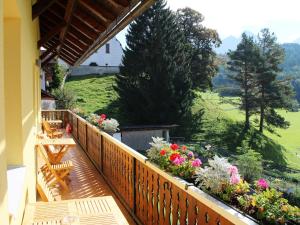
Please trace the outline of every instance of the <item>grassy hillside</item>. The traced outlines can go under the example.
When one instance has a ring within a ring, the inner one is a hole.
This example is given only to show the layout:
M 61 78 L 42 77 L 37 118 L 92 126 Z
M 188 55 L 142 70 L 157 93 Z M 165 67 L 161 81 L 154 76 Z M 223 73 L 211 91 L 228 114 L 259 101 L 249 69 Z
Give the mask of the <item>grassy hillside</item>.
M 270 145 L 271 148 L 266 148 L 267 153 L 271 158 L 275 155 L 280 151 L 282 154 L 282 159 L 286 161 L 286 165 L 293 170 L 296 170 L 294 174 L 290 171 L 286 172 L 288 176 L 300 178 L 300 112 L 288 112 L 281 110 L 280 113 L 283 116 L 289 121 L 291 125 L 288 129 L 276 129 L 277 134 L 273 133 L 273 134 L 266 131 L 264 134 L 266 138 L 271 140 Z M 228 103 L 228 100 L 238 100 L 236 99 L 229 99 L 228 97 L 222 98 L 214 93 L 201 93 L 203 101 L 210 104 L 209 116 L 209 120 L 220 120 L 220 118 L 225 119 L 234 122 L 242 122 L 244 119 L 244 114 L 234 105 Z M 216 125 L 219 127 L 216 129 L 221 129 L 224 127 L 221 125 Z M 278 150 L 276 153 L 276 149 Z
M 199 118 L 194 117 L 200 122 L 197 126 L 201 127 L 201 130 L 193 134 L 193 141 L 202 142 L 213 143 L 224 147 L 223 153 L 227 151 L 229 155 L 235 155 L 236 147 L 239 146 L 244 138 L 258 140 L 260 145 L 261 150 L 266 159 L 273 160 L 276 164 L 284 166 L 273 172 L 274 173 L 279 173 L 287 177 L 295 177 L 300 179 L 300 112 L 281 112 L 291 124 L 290 128 L 285 130 L 281 129 L 277 130 L 278 135 L 267 133 L 266 131 L 264 135 L 259 134 L 256 129 L 252 129 L 250 134 L 243 134 L 242 127 L 242 122 L 244 118 L 243 114 L 236 106 L 229 103 L 228 100 L 239 100 L 230 98 L 220 98 L 216 93 L 196 93 L 197 95 L 193 109 L 194 115 L 202 111 L 205 113 L 199 113 Z M 115 83 L 115 79 L 113 75 L 99 76 L 92 75 L 90 76 L 73 77 L 66 81 L 66 87 L 74 91 L 78 97 L 77 106 L 85 110 L 86 113 L 104 113 L 119 120 L 123 125 L 125 121 L 121 114 L 122 110 L 118 108 L 117 95 L 113 88 Z
M 93 113 L 104 113 L 112 117 L 119 119 L 119 114 L 117 104 L 117 94 L 112 86 L 115 84 L 115 75 L 105 75 L 101 76 L 97 75 L 90 75 L 88 76 L 82 76 L 70 77 L 66 82 L 65 86 L 70 89 L 76 94 L 77 100 L 77 107 L 83 109 L 86 114 Z

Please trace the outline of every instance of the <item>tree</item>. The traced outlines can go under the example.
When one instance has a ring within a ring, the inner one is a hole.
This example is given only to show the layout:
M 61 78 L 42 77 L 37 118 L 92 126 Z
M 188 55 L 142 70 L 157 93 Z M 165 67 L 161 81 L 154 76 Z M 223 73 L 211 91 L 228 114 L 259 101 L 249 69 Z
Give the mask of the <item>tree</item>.
M 139 17 L 130 25 L 126 36 L 127 46 L 125 50 L 121 68 L 116 80 L 117 84 L 115 88 L 120 98 L 120 104 L 131 123 L 148 124 L 157 124 L 178 123 L 189 112 L 193 98 L 191 90 L 192 85 L 191 80 L 191 47 L 187 45 L 183 35 L 176 22 L 173 13 L 166 6 L 165 1 L 159 0 L 148 10 Z
M 293 93 L 289 80 L 278 79 L 279 72 L 281 72 L 280 65 L 283 61 L 284 57 L 284 51 L 282 47 L 276 42 L 277 40 L 275 34 L 270 32 L 268 29 L 263 29 L 258 36 L 258 43 L 260 50 L 260 62 L 258 66 L 256 79 L 258 91 L 256 95 L 257 101 L 259 105 L 259 112 L 260 116 L 259 127 L 260 132 L 263 132 L 266 123 L 268 126 L 267 128 L 272 131 L 272 126 L 276 127 L 287 128 L 290 124 L 274 110 L 278 108 L 282 108 L 289 109 L 291 106 L 291 101 Z
M 228 63 L 228 69 L 233 72 L 229 77 L 236 83 L 239 88 L 237 94 L 241 99 L 239 105 L 240 109 L 245 110 L 245 129 L 248 129 L 250 126 L 250 116 L 255 113 L 256 107 L 255 94 L 256 84 L 255 82 L 256 70 L 259 58 L 259 49 L 253 38 L 245 33 L 243 33 L 241 42 L 238 45 L 236 51 L 229 51 L 228 55 L 230 59 Z
M 176 13 L 176 20 L 179 25 L 181 30 L 184 34 L 186 40 L 191 46 L 193 50 L 191 73 L 192 75 L 193 88 L 199 88 L 203 90 L 207 89 L 212 87 L 212 78 L 216 75 L 218 66 L 215 62 L 216 58 L 216 54 L 212 48 L 217 47 L 221 44 L 217 31 L 212 29 L 207 28 L 202 25 L 204 18 L 202 14 L 190 8 L 184 8 L 182 9 L 178 9 Z

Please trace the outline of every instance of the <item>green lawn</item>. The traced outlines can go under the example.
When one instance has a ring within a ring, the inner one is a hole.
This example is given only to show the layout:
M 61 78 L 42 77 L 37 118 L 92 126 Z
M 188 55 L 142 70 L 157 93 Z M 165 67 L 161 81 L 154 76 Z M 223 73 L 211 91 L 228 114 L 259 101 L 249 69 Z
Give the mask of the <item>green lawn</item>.
M 113 87 L 115 83 L 115 75 L 105 75 L 101 76 L 97 75 L 89 75 L 87 76 L 80 76 L 70 77 L 66 82 L 65 86 L 70 89 L 74 92 L 77 98 L 77 107 L 83 109 L 87 114 L 92 113 L 103 113 L 110 114 L 109 116 L 113 116 L 111 114 L 116 114 L 115 104 L 117 99 L 117 95 Z
M 221 146 L 225 141 L 228 143 L 236 141 L 231 137 L 236 137 L 241 131 L 234 126 L 235 122 L 242 122 L 244 119 L 244 114 L 234 105 L 229 102 L 239 100 L 236 98 L 221 98 L 215 93 L 197 93 L 197 97 L 193 109 L 194 114 L 204 108 L 204 114 L 202 118 L 203 124 L 198 126 L 203 126 L 204 132 L 195 133 L 194 140 L 205 141 L 215 137 L 219 139 Z M 118 119 L 123 125 L 125 120 L 122 116 L 117 101 L 118 97 L 113 87 L 115 84 L 115 79 L 114 75 L 109 75 L 101 76 L 91 75 L 89 76 L 84 76 L 72 77 L 66 81 L 66 87 L 74 91 L 77 96 L 77 105 L 87 113 L 104 113 L 111 117 Z M 279 112 L 292 124 L 288 129 L 278 129 L 276 130 L 279 135 L 271 134 L 265 131 L 265 134 L 268 138 L 268 151 L 266 154 L 272 154 L 276 151 L 283 155 L 288 167 L 296 170 L 300 170 L 300 112 L 288 112 L 283 111 Z M 291 177 L 296 177 L 300 179 L 300 172 L 296 171 L 293 173 L 285 170 L 284 175 Z M 224 133 L 228 137 L 222 137 Z M 227 135 L 228 131 L 232 133 Z M 276 147 L 278 149 L 273 151 Z
M 283 152 L 288 165 L 290 168 L 300 170 L 300 112 L 287 112 L 283 110 L 280 110 L 280 114 L 286 118 L 291 124 L 288 129 L 276 129 L 277 134 L 272 134 L 265 130 L 265 135 L 284 147 L 286 151 Z M 202 98 L 206 101 L 208 101 L 219 107 L 222 111 L 222 116 L 232 119 L 234 121 L 244 121 L 244 113 L 239 110 L 236 106 L 229 103 L 227 103 L 228 99 L 235 101 L 239 99 L 229 98 L 226 97 L 224 98 L 219 97 L 217 93 L 201 93 Z

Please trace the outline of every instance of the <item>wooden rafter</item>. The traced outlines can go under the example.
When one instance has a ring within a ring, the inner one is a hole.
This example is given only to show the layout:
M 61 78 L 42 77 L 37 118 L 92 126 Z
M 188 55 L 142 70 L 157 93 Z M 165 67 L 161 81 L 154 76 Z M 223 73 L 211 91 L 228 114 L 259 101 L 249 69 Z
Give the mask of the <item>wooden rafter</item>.
M 98 34 L 95 30 L 83 22 L 79 19 L 75 17 L 73 17 L 72 22 L 72 24 L 71 25 L 77 28 L 82 31 L 89 37 L 93 39 L 97 38 Z
M 57 53 L 53 53 L 45 59 L 42 63 L 42 67 L 44 67 L 46 65 L 53 59 L 57 56 Z
M 68 30 L 70 26 L 72 17 L 77 5 L 77 0 L 68 0 L 68 2 L 65 10 L 64 21 L 66 22 L 66 26 L 61 31 L 59 37 L 59 41 L 60 39 L 61 44 L 58 49 L 58 54 L 60 54 L 60 52 L 64 43 L 64 40 Z
M 83 10 L 78 10 L 75 12 L 75 16 L 83 22 L 98 32 L 102 32 L 106 29 L 105 22 L 105 21 L 98 20 L 100 19 L 96 17 L 93 17 L 89 14 Z
M 127 0 L 109 0 L 114 2 L 115 2 L 115 3 L 124 7 L 130 6 L 128 5 L 131 3 Z
M 45 11 L 53 5 L 56 1 L 57 0 L 41 0 L 39 1 L 32 6 L 32 18 L 33 20 L 39 16 Z
M 87 45 L 89 45 L 93 43 L 93 40 L 88 37 L 79 30 L 74 28 L 75 27 L 70 27 L 69 32 L 70 35 L 76 38 L 77 38 L 83 43 Z
M 107 25 L 112 22 L 115 18 L 114 14 L 112 12 L 105 9 L 99 4 L 98 4 L 91 0 L 81 0 L 78 2 L 90 12 L 101 19 L 101 20 L 105 21 L 106 26 Z
M 56 52 L 57 47 L 61 44 L 58 42 L 54 44 L 43 53 L 40 57 L 41 60 L 43 61 L 50 53 L 55 52 Z
M 66 26 L 66 22 L 64 21 L 61 22 L 61 23 L 56 26 L 45 35 L 38 41 L 38 48 L 40 48 L 42 46 L 51 39 L 57 34 L 61 32 L 62 29 Z
M 82 50 L 83 50 L 87 48 L 87 46 L 88 45 L 84 44 L 77 39 L 72 36 L 68 34 L 65 39 L 66 42 L 69 42 L 76 46 L 78 48 Z

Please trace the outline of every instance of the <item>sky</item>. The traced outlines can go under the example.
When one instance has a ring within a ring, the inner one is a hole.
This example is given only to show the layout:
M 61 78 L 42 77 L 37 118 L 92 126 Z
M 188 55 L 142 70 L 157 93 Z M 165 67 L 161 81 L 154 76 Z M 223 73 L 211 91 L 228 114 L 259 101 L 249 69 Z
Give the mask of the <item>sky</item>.
M 293 42 L 297 39 L 300 39 L 300 0 L 168 0 L 168 4 L 171 9 L 176 10 L 179 8 L 189 7 L 199 12 L 204 15 L 205 19 L 203 23 L 206 27 L 212 28 L 217 30 L 222 40 L 223 39 L 229 36 L 239 37 L 243 31 L 249 31 L 256 35 L 261 29 L 266 27 L 275 33 L 280 43 Z M 125 29 L 116 36 L 120 41 L 123 47 L 126 45 L 126 40 L 125 35 L 128 30 Z

